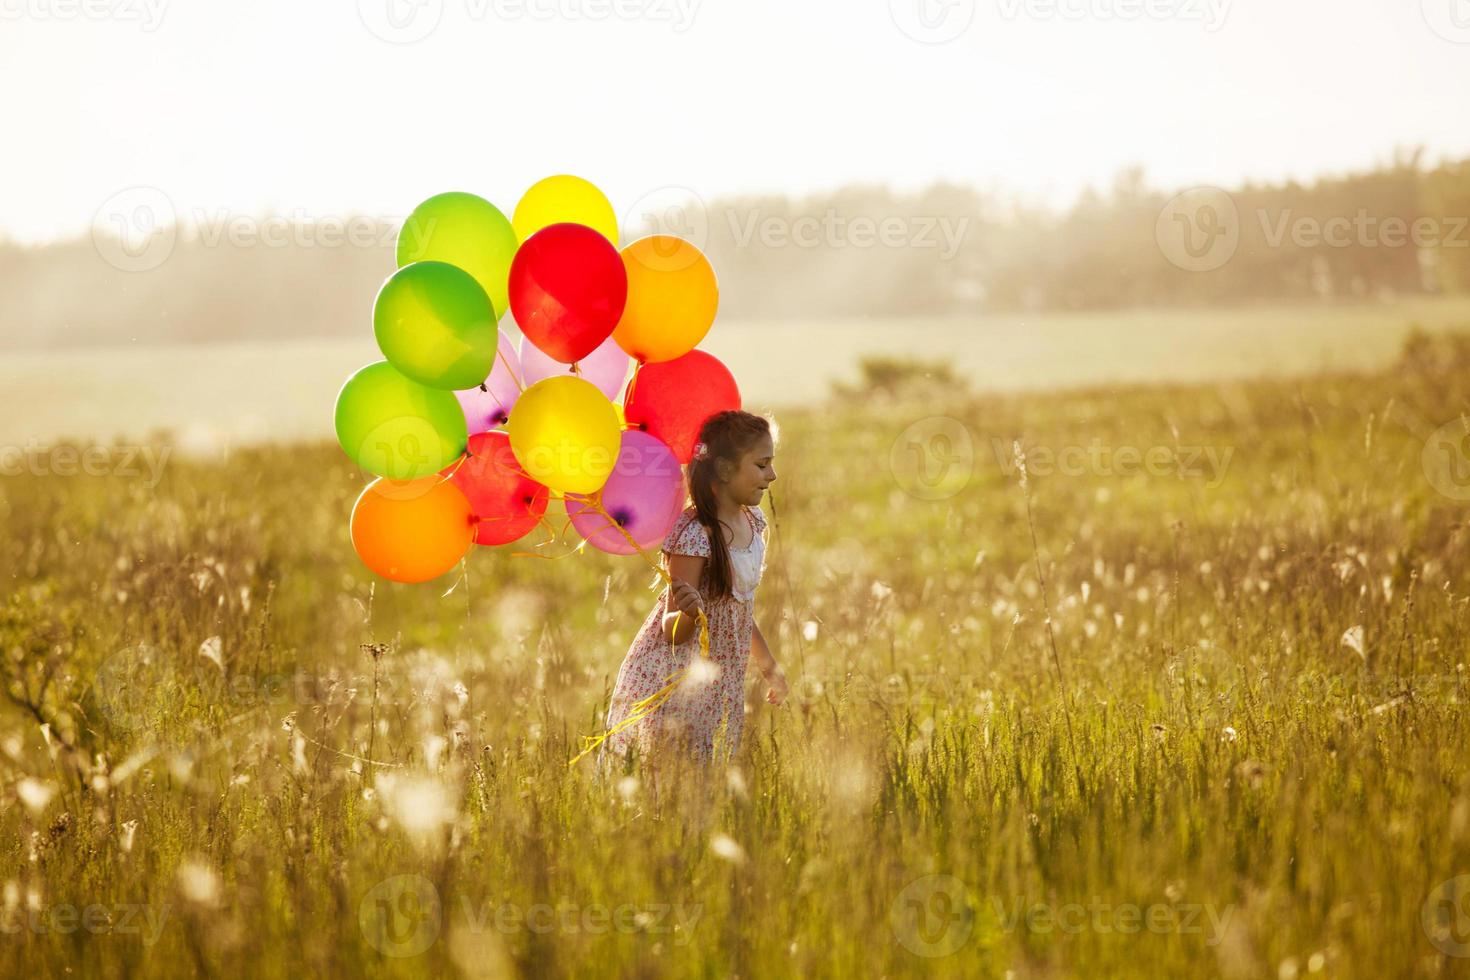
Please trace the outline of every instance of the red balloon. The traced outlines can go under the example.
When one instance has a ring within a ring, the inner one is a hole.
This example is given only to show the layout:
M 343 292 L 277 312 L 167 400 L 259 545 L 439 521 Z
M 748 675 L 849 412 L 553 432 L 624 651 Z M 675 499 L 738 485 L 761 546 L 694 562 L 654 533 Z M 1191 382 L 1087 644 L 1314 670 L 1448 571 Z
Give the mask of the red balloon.
M 548 488 L 530 478 L 519 465 L 512 451 L 508 434 L 502 431 L 488 431 L 471 436 L 468 442 L 470 456 L 454 469 L 451 478 L 467 498 L 476 521 L 476 543 L 489 546 L 505 544 L 518 540 L 535 528 L 547 510 L 549 495 Z
M 628 284 L 626 268 L 616 248 L 601 233 L 581 224 L 561 223 L 542 228 L 523 243 L 513 259 L 509 274 L 509 306 L 525 337 L 550 357 L 569 365 L 587 356 L 608 338 L 620 320 L 627 300 Z
M 700 428 L 708 417 L 721 411 L 738 409 L 742 406 L 738 388 L 731 372 L 714 356 L 696 349 L 672 360 L 641 365 L 627 386 L 624 399 L 624 415 L 629 427 L 644 430 L 668 445 L 682 464 L 692 459 Z

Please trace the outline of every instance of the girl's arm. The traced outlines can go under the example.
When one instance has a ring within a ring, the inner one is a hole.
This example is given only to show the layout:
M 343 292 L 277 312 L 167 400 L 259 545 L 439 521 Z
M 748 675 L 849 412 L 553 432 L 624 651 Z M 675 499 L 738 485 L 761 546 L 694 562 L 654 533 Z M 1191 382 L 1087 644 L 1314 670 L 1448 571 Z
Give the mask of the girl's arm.
M 767 701 L 774 705 L 779 705 L 788 694 L 788 685 L 784 672 L 775 659 L 757 623 L 752 630 L 751 655 L 769 686 Z
M 686 600 L 683 604 L 690 608 L 680 609 L 681 594 L 687 596 L 691 587 L 696 596 L 706 558 L 697 556 L 671 554 L 667 556 L 668 569 L 674 584 L 668 609 L 662 621 L 663 636 L 672 643 L 677 644 L 685 642 L 698 634 L 699 624 L 693 608 L 697 603 Z

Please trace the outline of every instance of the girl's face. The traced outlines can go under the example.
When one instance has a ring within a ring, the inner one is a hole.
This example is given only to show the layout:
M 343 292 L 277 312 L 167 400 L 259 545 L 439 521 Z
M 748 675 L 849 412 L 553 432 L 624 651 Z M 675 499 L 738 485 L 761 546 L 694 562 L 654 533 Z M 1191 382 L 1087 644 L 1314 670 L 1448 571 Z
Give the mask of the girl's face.
M 773 462 L 774 449 L 771 437 L 765 434 L 741 455 L 738 465 L 733 466 L 727 461 L 722 460 L 718 468 L 721 472 L 730 476 L 720 485 L 724 493 L 738 505 L 758 506 L 766 489 L 777 477 Z

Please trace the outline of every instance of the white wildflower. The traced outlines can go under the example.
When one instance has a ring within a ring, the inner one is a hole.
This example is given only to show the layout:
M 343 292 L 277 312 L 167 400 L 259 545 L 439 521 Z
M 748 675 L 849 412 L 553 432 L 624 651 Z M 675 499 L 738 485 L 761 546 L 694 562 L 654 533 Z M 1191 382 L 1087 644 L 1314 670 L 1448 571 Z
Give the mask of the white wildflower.
M 716 833 L 711 839 L 710 846 L 712 851 L 716 856 L 735 864 L 743 864 L 746 859 L 746 852 L 734 839 L 722 833 Z
M 55 794 L 56 789 L 53 784 L 27 776 L 17 786 L 17 794 L 21 802 L 33 815 L 37 815 L 45 809 Z

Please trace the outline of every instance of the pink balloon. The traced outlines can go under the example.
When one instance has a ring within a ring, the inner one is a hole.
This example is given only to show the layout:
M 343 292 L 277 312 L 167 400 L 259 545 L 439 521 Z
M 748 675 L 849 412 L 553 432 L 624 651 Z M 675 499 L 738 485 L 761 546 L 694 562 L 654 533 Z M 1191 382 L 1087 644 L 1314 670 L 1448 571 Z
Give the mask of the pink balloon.
M 621 395 L 631 361 L 628 355 L 610 336 L 591 353 L 577 363 L 582 378 L 594 384 L 612 401 L 616 401 Z M 528 387 L 535 382 L 551 376 L 571 373 L 570 365 L 552 358 L 537 347 L 529 339 L 523 338 L 520 347 L 520 358 L 524 375 L 523 382 Z
M 519 358 L 505 330 L 500 330 L 498 338 L 498 351 L 494 366 L 483 384 L 478 387 L 455 392 L 466 419 L 470 435 L 496 429 L 507 420 L 511 408 L 518 399 L 523 385 L 530 386 L 522 377 L 520 385 L 516 380 L 522 373 Z
M 681 467 L 670 448 L 646 432 L 631 429 L 623 431 L 618 460 L 607 482 L 597 494 L 606 513 L 633 537 L 640 549 L 648 550 L 659 546 L 681 514 L 685 500 L 685 489 Z M 565 498 L 566 510 L 573 526 L 595 548 L 614 555 L 634 555 L 626 536 L 578 495 L 568 494 Z

